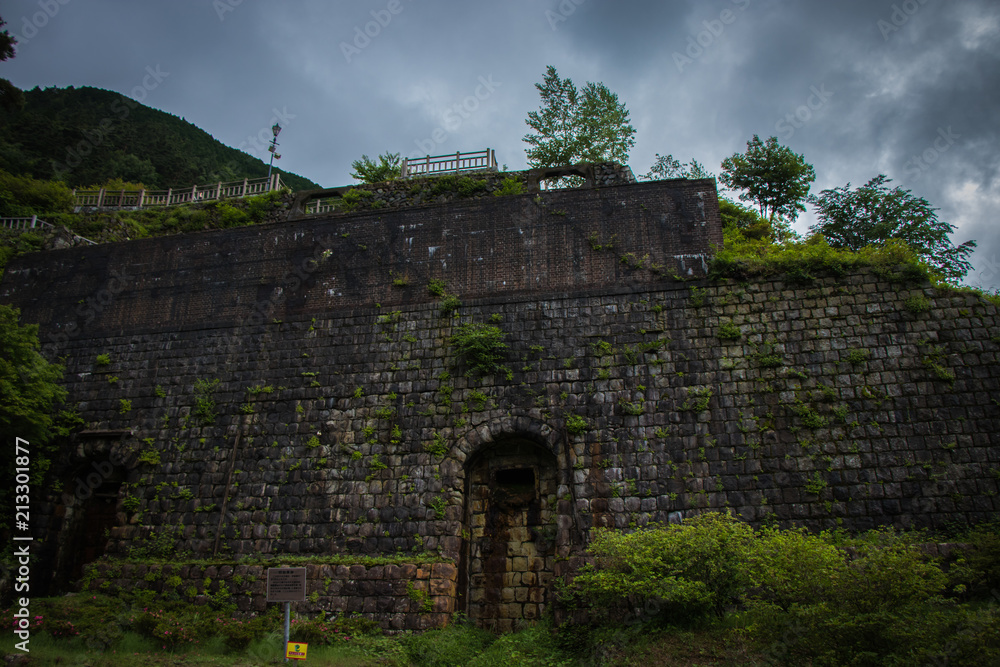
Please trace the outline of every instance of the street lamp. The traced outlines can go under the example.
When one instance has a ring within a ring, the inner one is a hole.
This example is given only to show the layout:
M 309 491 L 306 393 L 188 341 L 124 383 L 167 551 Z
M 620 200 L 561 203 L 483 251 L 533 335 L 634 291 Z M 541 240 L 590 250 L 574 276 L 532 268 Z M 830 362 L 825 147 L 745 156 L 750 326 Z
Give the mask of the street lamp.
M 270 190 L 272 168 L 274 159 L 280 159 L 281 155 L 276 153 L 277 137 L 281 130 L 282 129 L 278 123 L 272 126 L 273 139 L 268 149 L 271 154 L 271 158 L 269 163 L 268 180 L 268 186 Z

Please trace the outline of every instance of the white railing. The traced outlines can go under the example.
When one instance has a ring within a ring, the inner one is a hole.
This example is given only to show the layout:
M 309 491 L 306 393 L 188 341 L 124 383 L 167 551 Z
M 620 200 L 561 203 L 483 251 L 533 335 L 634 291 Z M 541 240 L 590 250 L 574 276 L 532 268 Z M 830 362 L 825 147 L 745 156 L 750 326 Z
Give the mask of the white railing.
M 574 175 L 545 179 L 539 180 L 539 191 L 550 191 L 574 189 L 583 187 L 587 184 L 587 180 L 583 177 Z
M 135 191 L 125 190 L 108 190 L 104 188 L 97 190 L 74 190 L 75 206 L 86 208 L 128 208 L 137 209 L 152 206 L 166 206 L 230 198 L 239 198 L 268 193 L 281 188 L 280 174 L 276 173 L 269 178 L 245 179 L 241 181 L 194 186 L 190 189 L 146 190 Z
M 0 218 L 0 226 L 8 229 L 25 231 L 23 230 L 33 229 L 37 227 L 50 228 L 55 228 L 52 224 L 38 219 L 36 215 L 29 217 L 22 217 Z
M 40 228 L 55 229 L 55 226 L 45 221 L 38 219 L 36 215 L 31 217 L 9 218 L 0 218 L 0 227 L 23 232 L 33 229 Z M 96 245 L 96 242 L 74 234 L 74 238 L 91 245 Z
M 457 152 L 453 154 L 434 156 L 426 156 L 422 158 L 404 158 L 401 167 L 401 174 L 403 178 L 473 171 L 496 170 L 497 166 L 495 152 L 490 148 L 480 151 L 465 153 Z
M 327 213 L 335 210 L 340 207 L 341 197 L 331 197 L 333 198 L 319 199 L 313 199 L 307 203 L 304 210 L 306 214 L 314 214 Z

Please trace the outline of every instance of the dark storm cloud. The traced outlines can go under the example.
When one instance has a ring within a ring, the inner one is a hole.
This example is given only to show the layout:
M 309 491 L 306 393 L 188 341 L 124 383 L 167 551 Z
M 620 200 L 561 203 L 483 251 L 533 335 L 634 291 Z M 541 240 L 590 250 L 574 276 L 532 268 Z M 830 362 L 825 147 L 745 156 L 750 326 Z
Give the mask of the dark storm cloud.
M 717 173 L 722 159 L 744 148 L 751 135 L 774 136 L 813 163 L 818 177 L 812 192 L 851 183 L 856 187 L 881 172 L 940 208 L 940 217 L 960 227 L 955 240 L 978 239 L 973 282 L 1000 287 L 1000 239 L 995 212 L 1000 205 L 997 97 L 1000 87 L 1000 7 L 988 0 L 844 0 L 837 2 L 742 0 L 612 2 L 605 0 L 512 0 L 501 3 L 463 3 L 440 0 L 374 0 L 336 3 L 306 0 L 278 4 L 240 0 L 179 0 L 133 3 L 104 0 L 37 0 L 6 2 L 1 10 L 12 32 L 35 29 L 1 74 L 22 87 L 93 85 L 145 97 L 145 103 L 186 118 L 228 144 L 266 158 L 255 137 L 266 135 L 275 117 L 282 116 L 281 166 L 329 186 L 349 183 L 350 162 L 364 153 L 398 152 L 405 156 L 491 147 L 511 169 L 524 167 L 525 115 L 540 104 L 535 86 L 549 64 L 581 86 L 587 81 L 602 81 L 626 103 L 638 132 L 630 161 L 635 172 L 645 173 L 657 153 L 698 160 Z M 149 90 L 142 84 L 150 66 L 170 74 Z M 815 217 L 807 212 L 796 225 L 803 233 Z

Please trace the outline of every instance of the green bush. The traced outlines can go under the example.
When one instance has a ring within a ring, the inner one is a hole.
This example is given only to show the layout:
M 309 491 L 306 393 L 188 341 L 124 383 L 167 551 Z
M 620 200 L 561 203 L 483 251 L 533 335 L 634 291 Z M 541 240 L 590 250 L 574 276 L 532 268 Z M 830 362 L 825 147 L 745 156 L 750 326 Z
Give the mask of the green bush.
M 578 415 L 572 414 L 565 419 L 567 432 L 571 435 L 580 435 L 586 432 L 589 428 L 589 422 L 583 417 Z
M 722 340 L 738 340 L 743 336 L 739 326 L 731 322 L 726 322 L 721 325 L 717 333 L 717 337 Z
M 26 217 L 51 213 L 67 213 L 73 210 L 74 201 L 71 189 L 61 182 L 40 180 L 16 175 L 0 170 L 0 217 Z
M 502 180 L 498 188 L 493 193 L 494 196 L 502 196 L 523 194 L 524 189 L 521 181 L 516 176 L 508 176 Z
M 474 372 L 485 375 L 494 373 L 500 369 L 507 345 L 503 340 L 506 334 L 496 326 L 479 323 L 467 323 L 460 326 L 458 330 L 451 338 L 451 344 L 456 347 L 458 357 L 464 359 L 470 368 L 470 372 Z
M 214 423 L 216 415 L 215 410 L 216 404 L 213 396 L 215 391 L 220 383 L 220 379 L 208 380 L 198 379 L 194 384 L 195 406 L 191 413 L 192 417 L 201 425 L 210 425 Z
M 932 305 L 930 301 L 923 295 L 915 295 L 907 298 L 904 302 L 905 309 L 910 312 L 916 314 L 923 313 L 929 311 Z
M 446 286 L 445 281 L 431 278 L 428 283 L 428 294 L 436 297 L 445 295 L 446 291 Z
M 599 604 L 615 606 L 629 603 L 630 607 L 646 606 L 650 600 L 661 606 L 661 612 L 673 621 L 697 618 L 719 612 L 750 584 L 749 573 L 744 565 L 749 555 L 754 533 L 750 527 L 726 514 L 706 513 L 681 524 L 642 528 L 631 534 L 624 534 L 605 529 L 598 529 L 588 551 L 596 557 L 596 566 L 585 571 L 575 579 L 575 585 Z
M 469 665 L 473 659 L 487 649 L 496 638 L 491 632 L 460 621 L 443 628 L 405 637 L 403 643 L 406 653 L 412 664 L 418 667 L 451 667 L 457 665 Z

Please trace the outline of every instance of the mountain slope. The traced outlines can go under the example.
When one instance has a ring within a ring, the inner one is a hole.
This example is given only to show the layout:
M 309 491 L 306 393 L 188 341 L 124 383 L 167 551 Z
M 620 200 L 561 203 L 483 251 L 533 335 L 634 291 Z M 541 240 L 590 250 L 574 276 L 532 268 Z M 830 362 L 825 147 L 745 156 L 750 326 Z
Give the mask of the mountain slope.
M 171 114 L 148 107 L 115 92 L 89 87 L 36 89 L 24 92 L 25 104 L 20 111 L 0 112 L 0 169 L 41 179 L 61 180 L 72 187 L 100 184 L 115 178 L 142 183 L 150 188 L 159 189 L 267 176 L 267 163 L 240 151 L 224 145 L 196 126 Z M 279 170 L 283 183 L 295 190 L 318 188 L 317 184 L 303 177 Z

